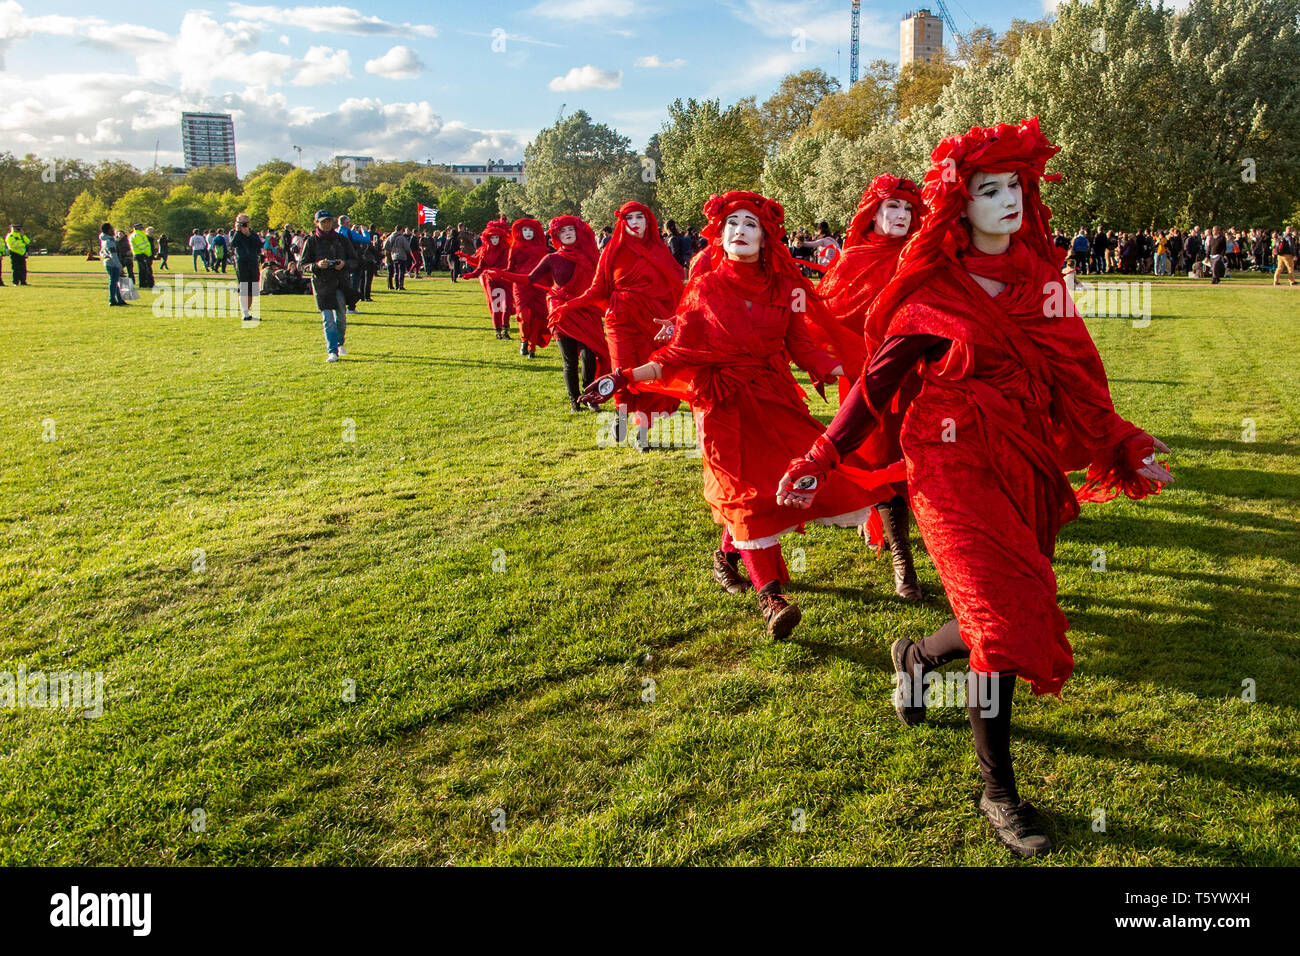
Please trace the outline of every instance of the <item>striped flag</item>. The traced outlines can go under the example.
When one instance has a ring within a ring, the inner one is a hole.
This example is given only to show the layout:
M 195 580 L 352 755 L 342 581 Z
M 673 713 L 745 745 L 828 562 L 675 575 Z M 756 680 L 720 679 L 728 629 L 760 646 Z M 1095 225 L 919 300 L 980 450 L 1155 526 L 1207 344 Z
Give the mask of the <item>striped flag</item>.
M 436 225 L 436 218 L 439 210 L 437 208 L 427 207 L 417 202 L 417 212 L 418 224 L 423 225 Z

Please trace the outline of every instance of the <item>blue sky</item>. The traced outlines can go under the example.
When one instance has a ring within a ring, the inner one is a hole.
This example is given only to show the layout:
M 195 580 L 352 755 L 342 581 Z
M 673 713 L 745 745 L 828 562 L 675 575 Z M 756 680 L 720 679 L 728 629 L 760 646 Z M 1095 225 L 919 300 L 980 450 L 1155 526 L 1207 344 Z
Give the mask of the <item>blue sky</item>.
M 94 160 L 110 157 L 150 167 L 156 148 L 161 165 L 181 163 L 179 113 L 186 108 L 234 113 L 240 172 L 271 158 L 297 159 L 292 146 L 301 146 L 306 167 L 340 153 L 448 163 L 517 158 L 537 130 L 579 107 L 628 136 L 638 148 L 662 123 L 667 104 L 677 97 L 718 97 L 726 104 L 750 93 L 763 100 L 788 71 L 817 66 L 848 83 L 849 0 L 537 0 L 521 3 L 368 3 L 328 6 L 215 3 L 187 9 L 147 0 L 111 7 L 82 0 L 0 0 L 0 92 L 0 149 Z M 861 60 L 897 59 L 901 15 L 923 4 L 888 5 L 867 0 L 863 5 Z M 950 10 L 963 31 L 978 23 L 1002 30 L 1012 18 L 1038 19 L 1055 0 L 950 0 Z

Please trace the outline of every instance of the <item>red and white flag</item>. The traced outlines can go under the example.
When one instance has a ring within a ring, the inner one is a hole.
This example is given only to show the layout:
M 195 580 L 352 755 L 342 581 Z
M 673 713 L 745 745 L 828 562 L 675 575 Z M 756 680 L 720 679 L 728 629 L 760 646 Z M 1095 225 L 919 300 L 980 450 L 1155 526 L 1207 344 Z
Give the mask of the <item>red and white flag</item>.
M 436 225 L 436 218 L 439 210 L 437 208 L 427 207 L 417 202 L 417 212 L 418 224 L 423 225 Z

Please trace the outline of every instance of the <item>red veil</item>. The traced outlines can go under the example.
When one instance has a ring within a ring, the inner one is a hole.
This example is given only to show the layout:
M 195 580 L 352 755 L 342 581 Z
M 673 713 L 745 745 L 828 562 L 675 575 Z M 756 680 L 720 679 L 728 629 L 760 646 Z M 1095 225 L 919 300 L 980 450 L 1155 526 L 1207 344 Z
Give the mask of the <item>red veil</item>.
M 548 253 L 543 227 L 539 221 L 529 218 L 522 218 L 515 221 L 511 227 L 506 272 L 528 275 Z M 521 339 L 534 347 L 545 347 L 548 343 L 546 296 L 544 291 L 528 282 L 513 282 L 513 288 L 515 309 L 519 324 Z M 522 232 L 526 228 L 532 228 L 533 234 L 532 239 L 525 239 Z
M 547 231 L 556 253 L 574 264 L 575 268 L 574 274 L 567 286 L 571 292 L 564 298 L 571 298 L 585 291 L 595 273 L 597 264 L 600 257 L 600 251 L 592 227 L 579 217 L 571 215 L 561 215 L 550 220 Z M 577 238 L 572 245 L 566 246 L 559 240 L 559 233 L 566 225 L 575 227 Z
M 914 181 L 884 174 L 875 176 L 862 196 L 856 212 L 846 232 L 844 248 L 818 286 L 817 291 L 836 320 L 860 339 L 844 356 L 846 375 L 855 380 L 859 377 L 864 363 L 879 346 L 879 337 L 863 337 L 867 310 L 893 275 L 902 248 L 920 227 L 924 210 L 920 192 Z M 880 205 L 887 199 L 901 199 L 911 204 L 913 212 L 908 233 L 900 238 L 874 232 L 873 223 Z
M 635 200 L 623 204 L 616 213 L 616 223 L 613 235 L 600 254 L 594 287 L 607 290 L 615 288 L 614 273 L 616 264 L 626 266 L 629 260 L 639 259 L 649 267 L 650 285 L 642 293 L 653 299 L 670 299 L 674 307 L 680 297 L 683 281 L 683 270 L 662 240 L 656 215 L 645 205 Z M 645 217 L 646 223 L 641 237 L 633 236 L 626 230 L 626 216 L 632 212 L 641 212 Z

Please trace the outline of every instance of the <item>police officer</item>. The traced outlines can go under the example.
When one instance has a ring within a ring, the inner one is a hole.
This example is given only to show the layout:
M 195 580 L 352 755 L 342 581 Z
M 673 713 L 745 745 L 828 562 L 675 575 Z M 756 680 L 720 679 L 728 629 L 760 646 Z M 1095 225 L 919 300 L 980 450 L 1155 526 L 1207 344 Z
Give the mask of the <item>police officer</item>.
M 145 289 L 154 287 L 152 264 L 152 246 L 142 223 L 135 223 L 129 237 L 131 252 L 137 266 L 139 288 Z
M 5 239 L 5 245 L 10 257 L 12 281 L 14 285 L 27 285 L 26 254 L 31 241 L 18 224 L 11 224 L 9 232 Z

